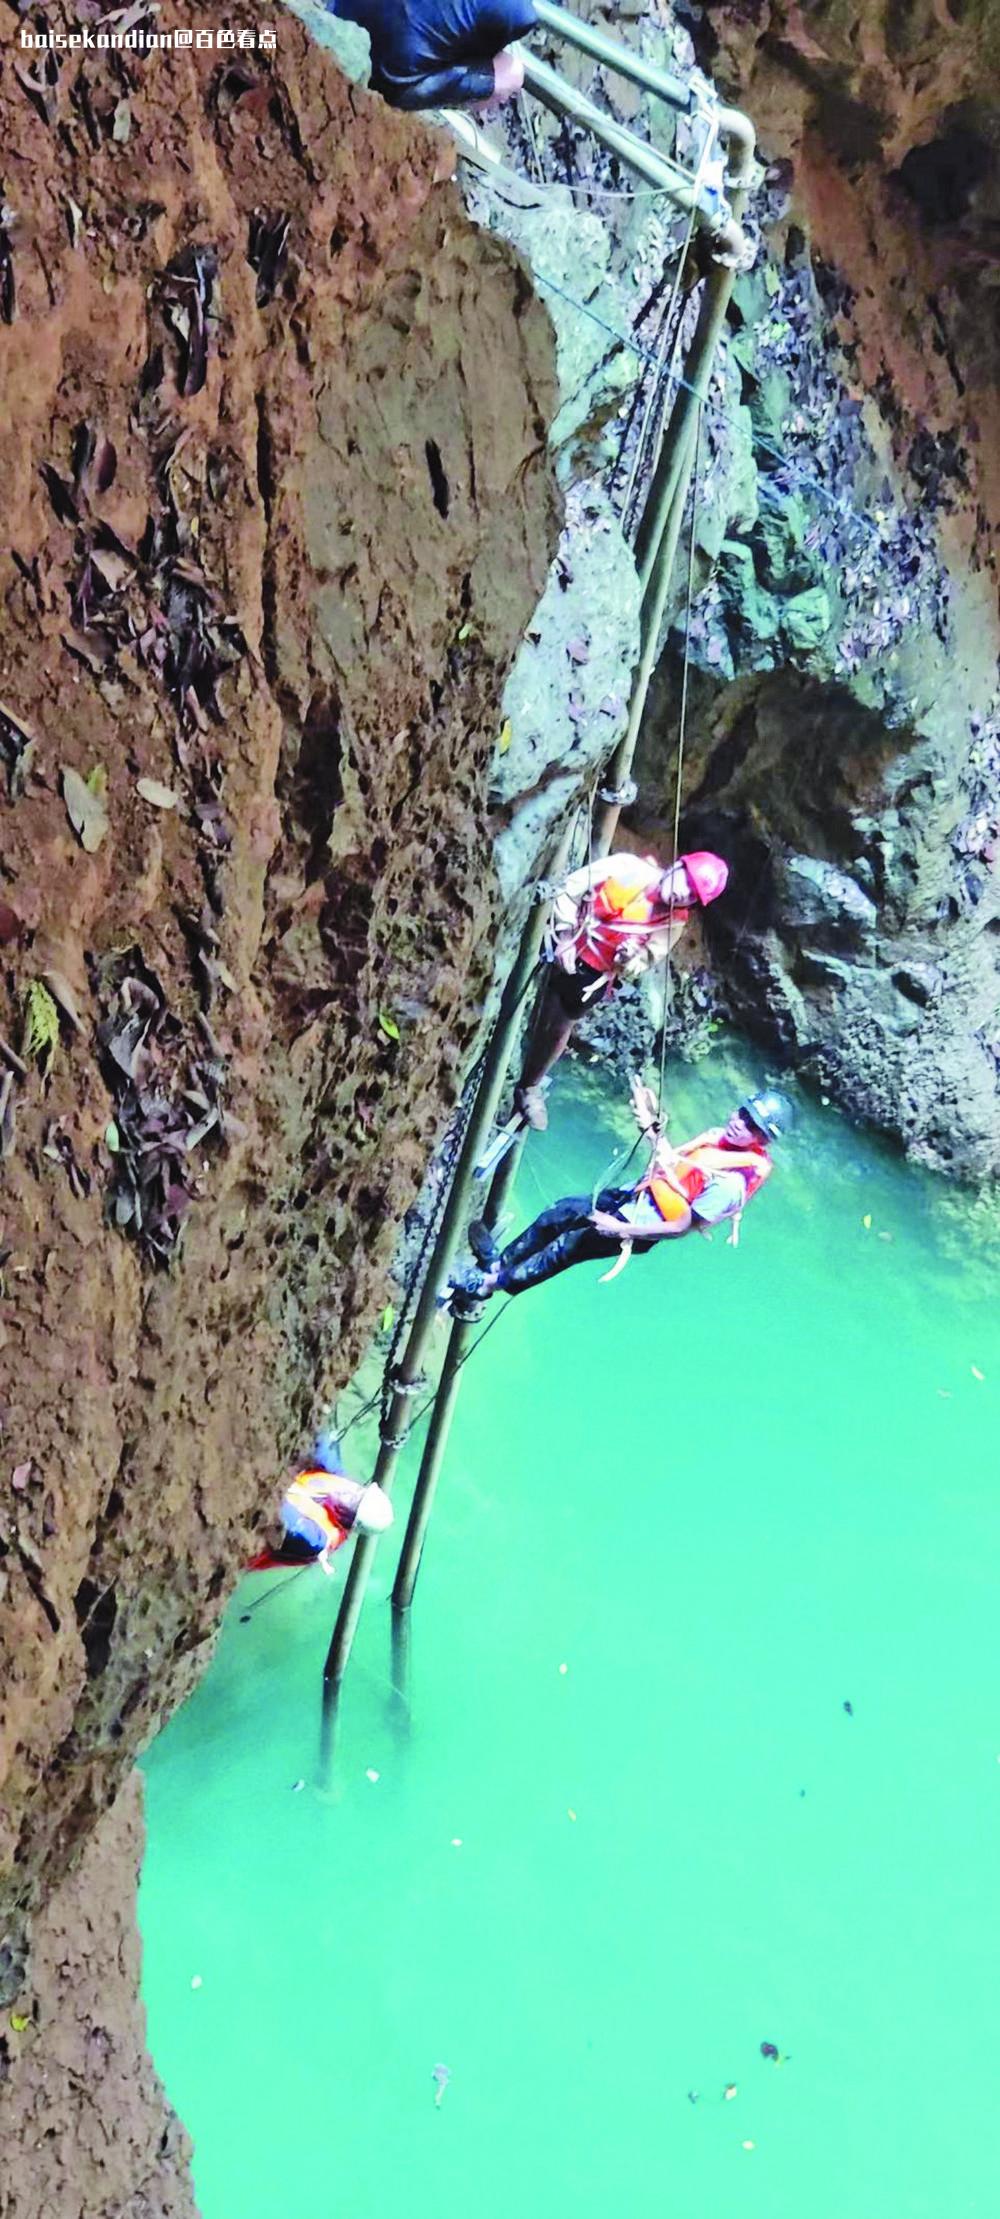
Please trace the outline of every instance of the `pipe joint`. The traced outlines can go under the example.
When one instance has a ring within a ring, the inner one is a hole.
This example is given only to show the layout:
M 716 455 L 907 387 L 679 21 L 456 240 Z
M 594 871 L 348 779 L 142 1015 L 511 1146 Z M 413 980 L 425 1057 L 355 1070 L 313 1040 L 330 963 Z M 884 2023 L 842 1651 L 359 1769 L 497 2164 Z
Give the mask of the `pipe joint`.
M 412 1378 L 406 1377 L 396 1368 L 390 1374 L 390 1383 L 393 1393 L 402 1398 L 414 1397 L 425 1389 L 428 1383 L 426 1373 L 422 1372 L 415 1374 Z

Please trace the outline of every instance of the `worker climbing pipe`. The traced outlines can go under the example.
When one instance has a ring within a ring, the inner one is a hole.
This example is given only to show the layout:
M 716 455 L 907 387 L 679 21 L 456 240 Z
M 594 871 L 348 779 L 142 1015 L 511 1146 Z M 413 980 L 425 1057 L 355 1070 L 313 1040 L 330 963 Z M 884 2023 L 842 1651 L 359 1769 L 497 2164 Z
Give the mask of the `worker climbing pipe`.
M 360 25 L 368 33 L 371 46 L 371 85 L 390 105 L 412 111 L 449 104 L 491 106 L 511 99 L 524 85 L 522 57 L 509 51 L 510 44 L 535 26 L 537 20 L 531 0 L 336 0 L 335 6 L 326 1 L 330 12 Z
M 478 1231 L 473 1243 L 479 1264 L 454 1279 L 452 1299 L 461 1307 L 499 1291 L 512 1296 L 538 1285 L 585 1260 L 607 1260 L 614 1268 L 604 1276 L 612 1278 L 633 1254 L 645 1254 L 661 1242 L 698 1231 L 710 1238 L 713 1226 L 729 1223 L 731 1245 L 736 1246 L 743 1209 L 771 1175 L 773 1167 L 768 1144 L 791 1131 L 795 1121 L 792 1106 L 785 1095 L 771 1089 L 748 1096 L 723 1124 L 674 1149 L 659 1124 L 653 1093 L 635 1081 L 631 1097 L 638 1124 L 651 1143 L 650 1160 L 641 1178 L 628 1187 L 608 1186 L 595 1196 L 562 1197 L 496 1255 L 489 1237 Z
M 546 948 L 548 976 L 515 1094 L 515 1107 L 525 1122 L 537 1131 L 546 1128 L 547 1111 L 539 1085 L 564 1053 L 582 1016 L 607 998 L 619 981 L 633 981 L 667 958 L 682 935 L 695 903 L 705 907 L 724 892 L 729 876 L 727 863 L 714 853 L 695 850 L 665 869 L 654 857 L 623 852 L 586 865 L 568 875 L 555 899 Z
M 270 1541 L 250 1560 L 247 1570 L 259 1571 L 318 1562 L 324 1572 L 331 1574 L 330 1557 L 352 1533 L 375 1535 L 387 1531 L 393 1521 L 392 1505 L 380 1485 L 357 1481 L 344 1473 L 338 1443 L 327 1433 L 317 1439 L 311 1465 L 298 1473 L 285 1489 L 278 1512 L 283 1535 Z

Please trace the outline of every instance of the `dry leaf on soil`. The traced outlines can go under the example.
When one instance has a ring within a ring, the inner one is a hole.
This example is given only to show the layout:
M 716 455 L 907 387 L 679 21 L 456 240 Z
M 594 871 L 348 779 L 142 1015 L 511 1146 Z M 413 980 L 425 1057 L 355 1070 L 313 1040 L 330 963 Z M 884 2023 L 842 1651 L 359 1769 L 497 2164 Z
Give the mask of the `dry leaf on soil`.
M 143 777 L 137 780 L 136 789 L 141 797 L 155 807 L 166 810 L 174 809 L 177 805 L 178 797 L 177 793 L 157 780 Z
M 108 814 L 102 795 L 94 790 L 74 769 L 64 766 L 62 771 L 63 793 L 67 813 L 86 853 L 96 853 L 105 838 L 108 828 Z

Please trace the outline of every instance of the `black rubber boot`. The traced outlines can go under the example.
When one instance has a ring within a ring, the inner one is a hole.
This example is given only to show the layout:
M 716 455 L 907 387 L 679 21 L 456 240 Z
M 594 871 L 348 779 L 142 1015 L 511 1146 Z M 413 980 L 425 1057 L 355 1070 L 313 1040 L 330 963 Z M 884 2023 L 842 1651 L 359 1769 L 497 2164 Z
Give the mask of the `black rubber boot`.
M 500 1248 L 493 1234 L 480 1218 L 470 1224 L 468 1232 L 469 1245 L 476 1260 L 485 1269 L 489 1269 L 499 1260 Z

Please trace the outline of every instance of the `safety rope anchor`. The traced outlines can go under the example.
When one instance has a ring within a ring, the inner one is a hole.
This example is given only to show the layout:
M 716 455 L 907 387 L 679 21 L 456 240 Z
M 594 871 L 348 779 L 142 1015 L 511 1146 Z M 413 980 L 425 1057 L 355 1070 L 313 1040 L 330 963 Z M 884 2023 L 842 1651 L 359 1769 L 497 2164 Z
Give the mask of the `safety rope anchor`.
M 380 1441 L 382 1448 L 396 1452 L 404 1446 L 408 1438 L 409 1429 L 400 1433 L 380 1432 Z
M 607 806 L 625 808 L 629 807 L 638 799 L 639 788 L 637 782 L 629 776 L 619 787 L 600 787 L 598 795 L 599 800 Z

